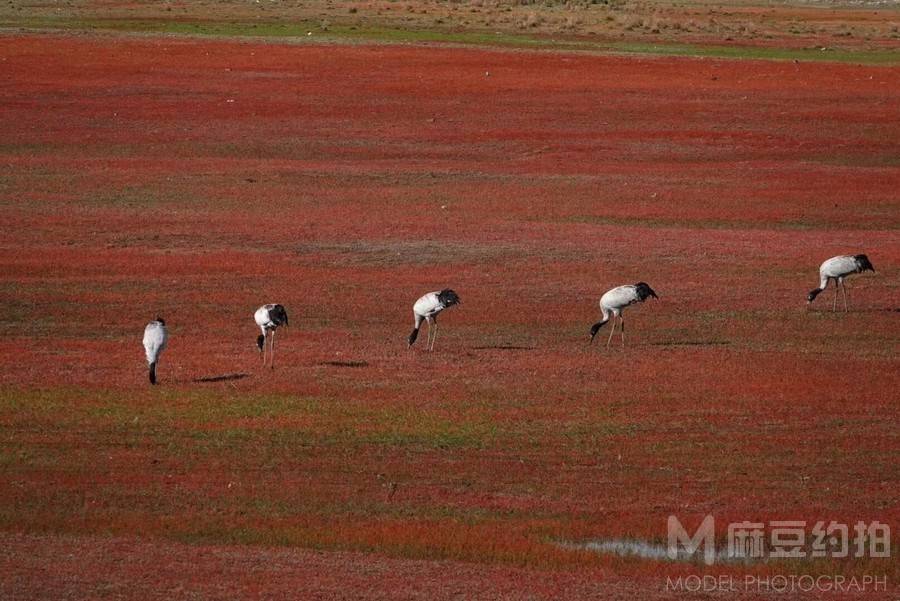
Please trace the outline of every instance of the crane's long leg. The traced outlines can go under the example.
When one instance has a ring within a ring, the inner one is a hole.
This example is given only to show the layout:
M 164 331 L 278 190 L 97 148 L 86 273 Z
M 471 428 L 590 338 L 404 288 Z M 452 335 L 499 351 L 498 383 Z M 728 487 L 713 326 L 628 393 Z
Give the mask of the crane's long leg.
M 432 352 L 434 350 L 434 346 L 438 332 L 438 325 L 436 319 L 433 324 L 434 330 L 434 335 L 431 342 L 431 348 Z
M 836 304 L 839 293 L 838 287 L 839 288 L 840 287 L 839 280 L 835 279 L 835 293 L 833 299 L 833 309 L 832 307 L 833 312 L 836 311 Z
M 845 312 L 848 312 L 848 301 L 846 287 L 846 283 L 842 281 L 841 283 L 841 287 L 843 295 L 844 304 L 845 310 Z
M 618 319 L 618 316 L 614 315 L 613 318 L 613 323 L 609 338 L 608 339 L 606 346 L 608 348 L 611 342 L 612 337 L 613 337 Z
M 262 366 L 265 367 L 266 363 L 266 359 L 268 343 L 268 332 L 264 330 L 264 338 L 261 352 L 262 360 Z
M 622 346 L 624 350 L 625 344 L 625 333 L 624 316 L 620 316 L 621 325 L 621 329 L 620 329 L 622 345 Z
M 274 369 L 275 344 L 275 338 L 276 330 L 272 329 L 271 346 L 270 368 Z

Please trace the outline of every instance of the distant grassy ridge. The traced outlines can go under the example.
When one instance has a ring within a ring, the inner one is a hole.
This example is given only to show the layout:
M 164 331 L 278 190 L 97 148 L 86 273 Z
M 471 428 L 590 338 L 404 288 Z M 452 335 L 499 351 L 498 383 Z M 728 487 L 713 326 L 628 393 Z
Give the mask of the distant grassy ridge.
M 102 31 L 158 34 L 292 39 L 296 41 L 329 42 L 434 43 L 497 47 L 639 54 L 667 56 L 690 56 L 737 59 L 825 61 L 891 65 L 900 64 L 900 52 L 889 50 L 868 50 L 813 47 L 809 48 L 791 48 L 726 45 L 691 44 L 671 42 L 650 43 L 646 42 L 596 40 L 480 31 L 449 31 L 371 26 L 330 25 L 323 30 L 320 22 L 303 20 L 287 22 L 189 21 L 150 19 L 139 20 L 107 19 L 26 18 L 0 20 L 0 29 L 87 31 Z

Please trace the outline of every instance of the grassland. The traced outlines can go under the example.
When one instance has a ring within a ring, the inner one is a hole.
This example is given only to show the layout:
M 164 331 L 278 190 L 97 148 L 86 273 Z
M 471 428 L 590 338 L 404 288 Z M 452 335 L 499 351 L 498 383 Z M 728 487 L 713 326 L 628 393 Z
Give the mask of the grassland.
M 453 2 L 426 1 L 337 3 L 321 1 L 290 5 L 286 3 L 206 2 L 167 3 L 137 2 L 114 4 L 84 0 L 51 7 L 43 3 L 16 0 L 0 8 L 0 27 L 18 29 L 268 38 L 308 43 L 443 43 L 513 48 L 747 59 L 820 60 L 874 64 L 896 64 L 900 58 L 900 12 L 888 5 L 865 7 L 853 4 L 821 6 L 806 3 L 702 2 L 680 3 L 631 1 L 590 3 Z
M 898 322 L 900 82 L 896 66 L 720 60 L 389 44 L 301 44 L 179 36 L 86 36 L 57 32 L 0 35 L 6 84 L 0 91 L 0 455 L 1 596 L 26 598 L 321 597 L 398 598 L 667 598 L 665 575 L 806 573 L 887 576 L 892 586 L 873 598 L 896 596 L 897 562 L 861 559 L 708 567 L 624 558 L 567 549 L 559 543 L 609 537 L 664 541 L 667 515 L 693 520 L 877 520 L 898 523 Z M 661 299 L 628 309 L 628 348 L 586 345 L 601 291 L 640 279 L 651 283 Z M 829 292 L 808 308 L 804 301 L 824 257 L 865 250 L 879 272 L 850 279 L 851 313 L 831 312 Z M 459 291 L 464 303 L 444 316 L 435 354 L 405 348 L 417 295 L 447 285 Z M 276 370 L 259 368 L 252 312 L 270 300 L 286 304 L 292 326 L 280 335 Z M 161 387 L 148 386 L 139 335 L 146 321 L 159 313 L 169 322 L 171 341 L 160 366 Z

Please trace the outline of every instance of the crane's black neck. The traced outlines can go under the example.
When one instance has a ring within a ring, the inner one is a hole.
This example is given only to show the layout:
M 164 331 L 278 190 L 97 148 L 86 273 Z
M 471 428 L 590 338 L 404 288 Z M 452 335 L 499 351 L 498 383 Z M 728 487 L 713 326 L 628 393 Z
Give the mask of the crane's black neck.
M 593 324 L 590 330 L 590 342 L 592 342 L 594 338 L 600 329 L 610 320 L 608 316 L 602 320 Z

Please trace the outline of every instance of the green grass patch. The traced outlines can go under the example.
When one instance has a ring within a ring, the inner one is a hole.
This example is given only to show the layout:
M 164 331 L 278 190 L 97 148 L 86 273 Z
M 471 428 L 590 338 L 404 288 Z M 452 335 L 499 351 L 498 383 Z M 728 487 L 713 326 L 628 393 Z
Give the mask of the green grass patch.
M 558 220 L 565 223 L 657 228 L 661 229 L 679 228 L 729 230 L 741 229 L 754 230 L 773 230 L 806 231 L 828 229 L 880 230 L 887 229 L 896 229 L 896 226 L 887 225 L 880 221 L 861 220 L 852 224 L 842 223 L 833 223 L 820 219 L 782 219 L 778 221 L 755 221 L 735 219 L 686 219 L 662 217 L 643 217 L 586 215 L 571 215 Z M 871 208 L 873 215 L 885 212 Z
M 145 446 L 196 454 L 225 453 L 237 455 L 262 451 L 264 456 L 286 452 L 301 453 L 307 448 L 341 446 L 353 448 L 377 446 L 397 448 L 436 449 L 486 448 L 495 444 L 500 433 L 489 417 L 448 416 L 403 405 L 375 408 L 328 399 L 307 398 L 284 395 L 252 395 L 214 391 L 163 390 L 149 402 L 145 393 L 136 393 L 134 398 L 106 393 L 62 389 L 26 391 L 8 388 L 0 391 L 0 423 L 14 430 L 27 423 L 53 423 L 54 427 L 81 432 L 96 445 Z
M 873 64 L 897 64 L 900 60 L 900 53 L 889 50 L 755 47 L 674 43 L 618 42 L 478 31 L 413 30 L 373 26 L 331 25 L 324 29 L 318 21 L 266 22 L 238 22 L 102 19 L 28 18 L 0 20 L 0 27 L 11 28 L 107 31 L 162 34 L 234 37 L 291 38 L 321 42 L 437 43 L 576 51 L 609 52 L 666 56 L 694 56 L 736 59 L 827 61 Z
M 601 216 L 583 215 L 572 215 L 562 219 L 563 222 L 572 223 L 634 227 L 663 228 L 729 229 L 767 229 L 810 230 L 822 226 L 815 224 L 790 220 L 760 223 L 750 221 L 715 219 L 687 219 L 655 217 Z

